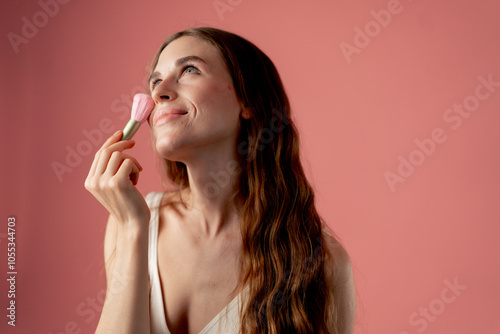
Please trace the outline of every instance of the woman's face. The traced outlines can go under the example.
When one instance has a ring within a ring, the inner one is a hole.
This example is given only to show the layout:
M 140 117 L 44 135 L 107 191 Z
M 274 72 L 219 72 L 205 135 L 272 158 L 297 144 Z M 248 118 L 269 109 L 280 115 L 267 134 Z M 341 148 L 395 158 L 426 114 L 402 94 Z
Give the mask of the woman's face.
M 216 48 L 209 43 L 196 37 L 188 36 L 183 36 L 170 43 L 162 52 L 151 77 L 150 84 L 151 95 L 156 104 L 149 120 L 155 140 L 156 148 L 162 157 L 176 161 L 181 161 L 185 157 L 200 148 L 231 148 L 235 147 L 239 129 L 239 116 L 242 109 L 242 105 L 236 95 L 230 75 Z

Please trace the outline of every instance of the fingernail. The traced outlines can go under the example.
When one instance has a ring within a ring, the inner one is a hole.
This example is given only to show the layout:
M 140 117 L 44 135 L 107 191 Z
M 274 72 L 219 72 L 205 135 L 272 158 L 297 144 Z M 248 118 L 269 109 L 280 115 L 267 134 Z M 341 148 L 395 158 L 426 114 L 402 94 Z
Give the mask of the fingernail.
M 119 135 L 117 134 L 121 133 L 121 130 L 118 130 L 118 131 L 114 133 L 114 136 Z

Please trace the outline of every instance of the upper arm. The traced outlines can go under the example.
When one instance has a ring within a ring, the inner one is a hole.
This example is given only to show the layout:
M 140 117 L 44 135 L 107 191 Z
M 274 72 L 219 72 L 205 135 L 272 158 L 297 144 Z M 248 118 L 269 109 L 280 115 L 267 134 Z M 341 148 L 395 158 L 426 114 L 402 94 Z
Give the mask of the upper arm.
M 342 245 L 332 237 L 326 235 L 327 243 L 331 256 L 325 265 L 329 278 L 330 284 L 330 292 L 332 295 L 331 301 L 332 307 L 337 308 L 338 322 L 338 333 L 343 334 L 352 334 L 354 330 L 356 302 L 355 301 L 355 291 L 352 267 L 350 257 Z

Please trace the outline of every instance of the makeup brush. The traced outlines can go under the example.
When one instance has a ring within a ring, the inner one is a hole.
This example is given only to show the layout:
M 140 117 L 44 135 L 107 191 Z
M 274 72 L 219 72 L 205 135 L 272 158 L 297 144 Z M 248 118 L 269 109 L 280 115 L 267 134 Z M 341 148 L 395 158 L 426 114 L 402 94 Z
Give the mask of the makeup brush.
M 132 108 L 131 113 L 131 118 L 125 127 L 123 131 L 123 135 L 121 140 L 128 140 L 132 138 L 139 128 L 141 124 L 147 119 L 154 108 L 155 104 L 153 99 L 149 95 L 141 93 L 139 93 L 134 96 Z

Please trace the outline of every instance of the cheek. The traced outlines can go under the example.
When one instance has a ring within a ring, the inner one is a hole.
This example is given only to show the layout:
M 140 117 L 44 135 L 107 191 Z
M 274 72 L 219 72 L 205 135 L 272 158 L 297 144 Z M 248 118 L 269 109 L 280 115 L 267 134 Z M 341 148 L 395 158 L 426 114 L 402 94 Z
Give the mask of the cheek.
M 200 97 L 199 101 L 203 101 L 203 107 L 205 107 L 209 110 L 218 114 L 223 114 L 227 117 L 233 114 L 239 115 L 239 111 L 240 107 L 233 88 L 230 84 L 213 84 L 212 85 L 206 86 L 202 93 L 200 91 Z

